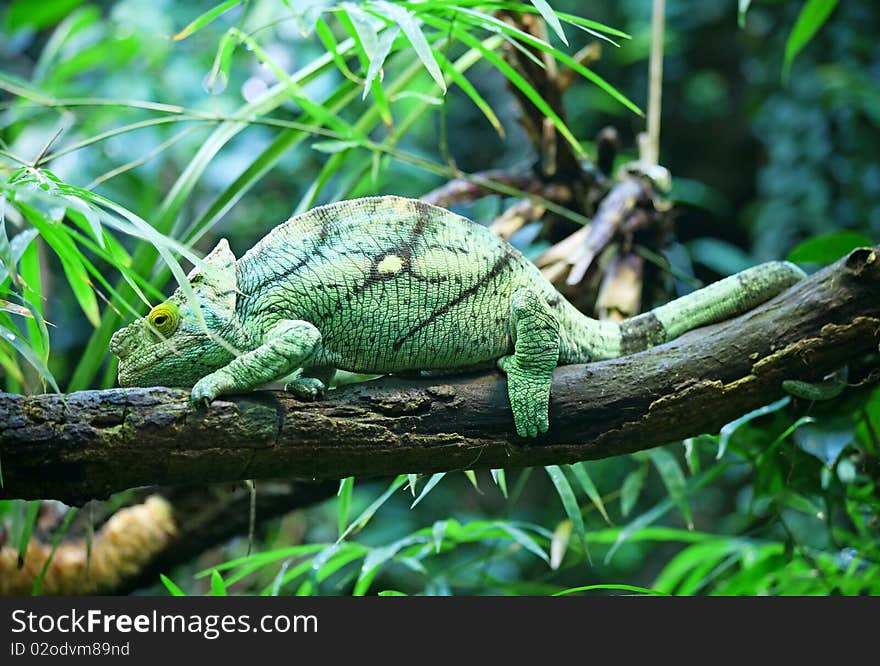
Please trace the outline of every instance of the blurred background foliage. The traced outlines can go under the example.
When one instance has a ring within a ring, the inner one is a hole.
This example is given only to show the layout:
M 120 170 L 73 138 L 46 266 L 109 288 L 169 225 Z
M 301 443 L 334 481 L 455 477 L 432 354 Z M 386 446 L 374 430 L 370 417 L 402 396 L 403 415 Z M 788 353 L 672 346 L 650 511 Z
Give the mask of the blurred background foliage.
M 109 334 L 172 289 L 179 257 L 193 262 L 225 236 L 238 256 L 293 211 L 346 197 L 384 193 L 418 197 L 463 173 L 530 169 L 536 157 L 520 124 L 515 82 L 494 54 L 523 39 L 491 22 L 493 10 L 513 7 L 549 17 L 544 3 L 443 2 L 346 4 L 264 0 L 225 2 L 15 0 L 0 10 L 0 253 L 0 358 L 6 390 L 17 393 L 113 386 L 115 369 L 105 353 Z M 880 532 L 878 478 L 880 395 L 866 382 L 823 404 L 786 399 L 712 434 L 634 455 L 558 468 L 341 483 L 336 498 L 258 526 L 255 544 L 245 535 L 167 573 L 166 588 L 189 593 L 345 594 L 356 593 L 466 594 L 640 593 L 689 594 L 875 594 L 880 592 Z M 812 269 L 880 236 L 880 50 L 876 47 L 880 7 L 870 2 L 668 0 L 660 161 L 673 175 L 675 239 L 661 250 L 676 270 L 707 282 L 765 260 L 792 257 Z M 598 81 L 581 77 L 568 89 L 558 132 L 571 131 L 584 156 L 595 155 L 594 136 L 609 124 L 621 133 L 622 161 L 635 159 L 636 135 L 643 130 L 650 46 L 650 2 L 554 2 L 547 41 L 557 60 L 599 41 Z M 834 9 L 783 74 L 786 43 L 806 4 Z M 3 502 L 0 509 L 10 545 L 20 548 L 29 539 L 37 513 L 34 503 Z M 509 204 L 511 198 L 495 194 L 458 210 L 487 224 Z M 513 239 L 532 256 L 548 244 L 526 233 Z

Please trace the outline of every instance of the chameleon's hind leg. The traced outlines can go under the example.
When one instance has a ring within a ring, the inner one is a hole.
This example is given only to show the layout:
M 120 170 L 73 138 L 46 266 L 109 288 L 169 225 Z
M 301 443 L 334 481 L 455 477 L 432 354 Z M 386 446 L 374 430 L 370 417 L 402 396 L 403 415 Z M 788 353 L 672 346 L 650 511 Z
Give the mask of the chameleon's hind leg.
M 521 437 L 534 437 L 548 430 L 548 411 L 552 374 L 559 357 L 559 322 L 541 295 L 531 289 L 521 289 L 514 294 L 511 304 L 510 332 L 514 340 L 514 353 L 498 359 L 498 367 L 507 374 L 509 398 L 517 432 Z
M 297 376 L 285 385 L 284 389 L 292 394 L 300 400 L 307 401 L 311 401 L 319 399 L 324 396 L 330 385 L 336 372 L 336 367 L 316 366 L 309 368 L 304 368 L 301 374 Z

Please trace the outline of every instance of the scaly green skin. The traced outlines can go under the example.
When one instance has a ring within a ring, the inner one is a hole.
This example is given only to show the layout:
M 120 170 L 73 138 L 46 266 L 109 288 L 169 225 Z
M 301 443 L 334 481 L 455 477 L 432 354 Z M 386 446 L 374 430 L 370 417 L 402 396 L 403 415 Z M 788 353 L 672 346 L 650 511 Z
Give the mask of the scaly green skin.
M 557 365 L 587 362 L 629 354 L 669 340 L 690 329 L 741 314 L 784 290 L 804 275 L 792 264 L 776 262 L 751 268 L 621 324 L 590 319 L 570 305 L 523 255 L 485 228 L 448 211 L 414 200 L 388 196 L 346 201 L 316 208 L 280 224 L 237 262 L 224 239 L 206 259 L 211 274 L 196 270 L 188 276 L 207 324 L 207 332 L 179 288 L 166 303 L 180 313 L 176 328 L 163 336 L 144 318 L 115 333 L 110 348 L 119 358 L 119 381 L 121 386 L 147 385 L 193 386 L 192 399 L 209 402 L 221 394 L 245 391 L 302 370 L 288 388 L 301 397 L 316 397 L 324 391 L 336 369 L 379 374 L 417 371 L 459 372 L 496 365 L 508 375 L 509 396 L 518 435 L 533 437 L 548 430 L 548 406 L 553 370 Z

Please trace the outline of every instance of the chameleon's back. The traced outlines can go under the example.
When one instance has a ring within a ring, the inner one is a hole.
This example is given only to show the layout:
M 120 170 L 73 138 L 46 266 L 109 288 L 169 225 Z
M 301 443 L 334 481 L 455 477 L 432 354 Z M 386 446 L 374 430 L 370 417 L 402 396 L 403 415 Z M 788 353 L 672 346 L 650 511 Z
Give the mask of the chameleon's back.
M 512 351 L 509 324 L 511 297 L 516 290 L 528 286 L 557 301 L 560 297 L 531 262 L 484 227 L 441 208 L 411 199 L 388 196 L 367 198 L 325 205 L 293 218 L 275 229 L 239 260 L 241 317 L 255 318 L 265 330 L 279 319 L 303 319 L 315 325 L 322 334 L 322 364 L 354 371 L 379 373 L 405 369 L 445 369 L 484 364 Z

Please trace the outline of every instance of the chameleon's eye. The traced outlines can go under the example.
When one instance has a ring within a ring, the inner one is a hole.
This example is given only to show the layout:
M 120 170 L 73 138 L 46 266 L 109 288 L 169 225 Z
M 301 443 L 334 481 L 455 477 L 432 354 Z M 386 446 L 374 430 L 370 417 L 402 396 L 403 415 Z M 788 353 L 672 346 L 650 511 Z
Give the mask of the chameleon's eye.
M 148 323 L 154 328 L 163 336 L 168 337 L 176 330 L 179 322 L 179 313 L 177 307 L 171 303 L 163 303 L 152 308 L 147 317 Z

